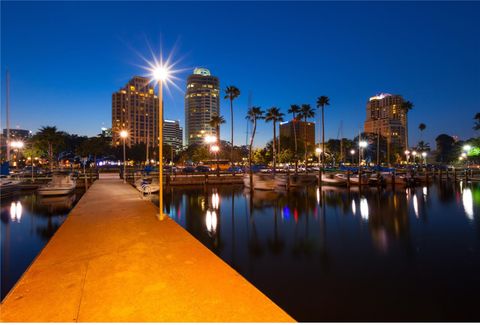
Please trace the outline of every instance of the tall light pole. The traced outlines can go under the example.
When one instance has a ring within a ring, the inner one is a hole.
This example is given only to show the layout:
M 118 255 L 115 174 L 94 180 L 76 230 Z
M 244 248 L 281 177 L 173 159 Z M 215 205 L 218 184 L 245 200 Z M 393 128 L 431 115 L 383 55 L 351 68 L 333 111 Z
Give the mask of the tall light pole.
M 416 162 L 416 158 L 417 152 L 416 151 L 412 151 L 412 154 L 413 164 L 417 163 Z
M 353 149 L 351 149 L 350 152 L 352 159 L 351 157 L 352 162 L 352 166 L 354 164 L 354 160 L 355 150 Z
M 124 130 L 123 129 L 120 133 L 120 137 L 122 138 L 123 142 L 123 183 L 126 183 L 126 139 L 128 136 L 128 131 Z
M 167 81 L 169 75 L 169 71 L 167 67 L 160 64 L 153 69 L 153 78 L 157 81 L 158 85 L 158 89 L 159 107 L 158 116 L 159 156 L 158 155 L 159 162 L 159 216 L 160 220 L 163 220 L 163 156 L 163 82 Z

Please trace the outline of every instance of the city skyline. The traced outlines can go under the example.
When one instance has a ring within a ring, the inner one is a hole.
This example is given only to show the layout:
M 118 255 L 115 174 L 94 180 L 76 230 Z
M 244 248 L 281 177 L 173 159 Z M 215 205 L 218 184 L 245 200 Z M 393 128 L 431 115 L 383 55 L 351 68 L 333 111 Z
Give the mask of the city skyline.
M 196 66 L 211 69 L 220 80 L 222 95 L 220 114 L 229 122 L 228 101 L 223 99 L 223 91 L 227 85 L 236 85 L 242 94 L 234 103 L 235 119 L 242 122 L 235 126 L 235 143 L 240 145 L 246 142 L 246 123 L 244 119 L 249 102 L 264 109 L 277 105 L 285 114 L 291 104 L 315 103 L 317 96 L 330 96 L 331 104 L 326 110 L 326 139 L 336 138 L 343 120 L 343 136 L 353 138 L 363 126 L 368 98 L 382 92 L 399 94 L 416 105 L 409 115 L 410 146 L 419 141 L 418 123 L 427 123 L 424 138 L 433 146 L 435 137 L 442 132 L 465 139 L 473 136 L 473 115 L 480 105 L 478 98 L 480 65 L 476 59 L 480 54 L 480 45 L 471 41 L 479 38 L 480 25 L 476 20 L 480 6 L 476 3 L 304 3 L 295 6 L 291 3 L 174 3 L 120 3 L 20 3 L 2 2 L 2 128 L 5 127 L 5 72 L 7 65 L 11 73 L 11 126 L 35 131 L 43 125 L 53 125 L 68 132 L 91 136 L 97 134 L 102 126 L 110 127 L 111 90 L 119 89 L 135 75 L 149 74 L 138 67 L 144 63 L 138 54 L 150 59 L 149 43 L 156 54 L 161 43 L 166 54 L 174 50 L 173 56 L 184 71 L 179 74 L 177 84 L 180 89 L 186 89 L 186 78 Z M 171 87 L 165 98 L 165 118 L 179 120 L 184 125 L 184 92 Z M 199 37 L 192 29 L 192 18 L 202 16 L 207 27 L 219 24 L 223 26 L 214 37 Z M 272 138 L 271 126 L 260 122 L 254 146 L 261 146 Z M 145 18 L 133 27 L 120 24 L 128 15 Z M 221 126 L 222 139 L 229 140 L 230 122 Z M 157 12 L 162 12 L 162 23 L 156 24 Z M 227 14 L 234 5 L 237 11 L 230 18 Z M 455 120 L 447 115 L 452 109 L 456 115 Z M 229 31 L 234 31 L 235 38 L 229 39 Z M 106 15 L 113 10 L 116 17 Z

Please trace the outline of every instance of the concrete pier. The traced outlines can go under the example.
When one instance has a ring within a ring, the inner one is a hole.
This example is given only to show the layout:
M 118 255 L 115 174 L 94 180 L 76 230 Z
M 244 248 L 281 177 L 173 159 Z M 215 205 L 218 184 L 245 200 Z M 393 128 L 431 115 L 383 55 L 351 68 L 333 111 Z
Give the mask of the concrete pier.
M 0 320 L 14 322 L 232 322 L 293 322 L 294 320 L 240 275 L 168 217 L 161 221 L 156 218 L 157 209 L 149 202 L 141 200 L 137 191 L 120 180 L 97 180 L 82 198 L 64 223 L 1 304 Z

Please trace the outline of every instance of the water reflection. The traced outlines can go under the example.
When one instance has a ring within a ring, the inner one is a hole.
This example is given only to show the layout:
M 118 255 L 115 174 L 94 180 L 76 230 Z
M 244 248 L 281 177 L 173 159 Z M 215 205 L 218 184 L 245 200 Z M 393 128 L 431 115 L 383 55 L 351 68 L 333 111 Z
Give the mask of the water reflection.
M 58 229 L 64 221 L 68 213 L 84 192 L 80 190 L 70 196 L 48 197 L 50 198 L 37 196 L 34 192 L 20 192 L 16 196 L 2 199 L 0 212 L 1 228 L 1 294 L 2 299 L 8 292 L 39 252 Z
M 367 187 L 361 190 L 312 187 L 283 193 L 246 191 L 241 187 L 193 188 L 174 188 L 168 190 L 168 210 L 176 221 L 298 320 L 409 320 L 413 319 L 434 320 L 439 306 L 455 319 L 467 319 L 476 308 L 473 297 L 463 291 L 461 283 L 468 283 L 472 293 L 480 290 L 478 275 L 480 271 L 480 224 L 475 214 L 480 204 L 480 186 L 463 185 L 461 189 L 452 182 L 406 190 L 400 187 L 386 190 Z M 405 308 L 400 317 L 397 309 L 399 298 Z M 372 313 L 371 301 L 376 301 L 377 307 Z
M 367 199 L 365 197 L 361 197 L 363 198 L 360 198 L 360 212 L 362 219 L 367 220 L 369 219 L 369 208 Z
M 22 216 L 22 209 L 23 211 L 22 205 L 20 201 L 16 201 L 18 202 L 11 202 L 10 211 L 10 217 L 13 223 L 14 222 L 20 223 Z
M 464 188 L 463 190 L 462 197 L 462 201 L 465 212 L 466 215 L 468 219 L 473 220 L 474 216 L 473 205 L 473 196 L 472 192 L 470 188 Z

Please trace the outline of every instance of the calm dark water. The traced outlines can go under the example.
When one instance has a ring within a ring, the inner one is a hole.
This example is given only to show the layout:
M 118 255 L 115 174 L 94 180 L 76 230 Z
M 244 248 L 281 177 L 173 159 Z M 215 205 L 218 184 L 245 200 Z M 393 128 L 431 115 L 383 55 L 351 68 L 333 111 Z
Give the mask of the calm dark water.
M 1 198 L 1 298 L 3 299 L 49 240 L 65 220 L 69 212 L 77 202 L 83 194 L 83 190 L 78 189 L 75 193 L 68 196 L 48 197 L 37 196 L 34 192 L 22 192 L 8 198 Z
M 302 321 L 403 321 L 480 320 L 478 297 L 480 293 L 480 186 L 448 183 L 410 189 L 385 190 L 367 189 L 361 192 L 338 189 L 325 189 L 320 192 L 314 187 L 287 195 L 256 191 L 252 197 L 240 187 L 196 188 L 168 189 L 165 194 L 165 207 L 171 217 L 296 319 Z

